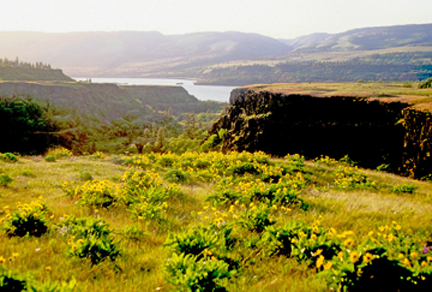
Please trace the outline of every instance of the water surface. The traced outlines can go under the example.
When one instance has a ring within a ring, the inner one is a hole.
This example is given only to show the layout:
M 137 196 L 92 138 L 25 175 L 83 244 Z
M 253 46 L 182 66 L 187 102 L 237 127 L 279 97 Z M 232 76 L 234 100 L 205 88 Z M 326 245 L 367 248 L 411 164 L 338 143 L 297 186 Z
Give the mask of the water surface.
M 195 80 L 174 79 L 146 78 L 91 78 L 92 83 L 114 83 L 122 85 L 160 85 L 181 86 L 186 89 L 188 93 L 194 96 L 200 100 L 209 100 L 227 102 L 229 101 L 230 92 L 237 87 L 229 86 L 201 85 L 195 85 Z M 84 81 L 89 78 L 74 78 L 75 80 L 80 81 Z

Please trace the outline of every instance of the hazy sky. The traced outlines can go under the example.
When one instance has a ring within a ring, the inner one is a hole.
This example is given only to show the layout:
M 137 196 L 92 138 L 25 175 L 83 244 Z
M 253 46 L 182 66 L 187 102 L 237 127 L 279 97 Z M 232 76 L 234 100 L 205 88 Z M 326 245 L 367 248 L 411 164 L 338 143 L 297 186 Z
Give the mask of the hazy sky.
M 0 31 L 32 31 L 55 32 L 84 31 L 158 31 L 164 34 L 179 34 L 203 31 L 230 31 L 253 32 L 277 38 L 291 38 L 316 32 L 336 33 L 356 28 L 408 24 L 432 23 L 432 6 L 430 0 L 0 0 Z

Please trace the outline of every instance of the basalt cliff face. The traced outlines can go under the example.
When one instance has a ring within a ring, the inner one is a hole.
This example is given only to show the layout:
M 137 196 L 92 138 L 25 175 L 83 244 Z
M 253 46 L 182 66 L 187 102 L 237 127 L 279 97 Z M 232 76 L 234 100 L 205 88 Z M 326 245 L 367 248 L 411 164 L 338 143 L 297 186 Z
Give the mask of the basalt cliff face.
M 339 159 L 346 155 L 363 167 L 373 168 L 388 163 L 390 171 L 418 178 L 426 176 L 432 173 L 430 154 L 432 147 L 432 117 L 430 113 L 413 109 L 407 103 L 395 102 L 383 102 L 369 99 L 338 96 L 330 97 L 316 97 L 308 95 L 285 95 L 276 93 L 247 91 L 240 89 L 233 92 L 230 101 L 231 105 L 226 110 L 224 114 L 212 127 L 209 135 L 218 135 L 221 129 L 225 129 L 226 133 L 223 140 L 223 150 L 252 151 L 262 151 L 279 156 L 297 153 L 310 159 L 324 155 Z

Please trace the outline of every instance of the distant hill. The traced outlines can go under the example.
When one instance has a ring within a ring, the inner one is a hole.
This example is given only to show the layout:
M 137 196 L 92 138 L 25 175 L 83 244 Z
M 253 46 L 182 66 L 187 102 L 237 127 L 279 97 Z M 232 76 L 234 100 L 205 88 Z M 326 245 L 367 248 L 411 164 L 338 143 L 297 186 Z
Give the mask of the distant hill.
M 272 56 L 248 62 L 241 61 L 215 66 L 204 72 L 199 79 L 199 84 L 229 84 L 244 85 L 256 83 L 311 82 L 350 82 L 362 80 L 403 81 L 417 81 L 426 79 L 432 76 L 432 24 L 425 24 L 421 25 L 411 25 L 355 29 L 339 34 L 332 34 L 318 33 L 293 39 L 280 41 L 294 49 L 286 54 Z
M 50 65 L 46 65 L 39 62 L 33 64 L 25 62 L 14 61 L 0 59 L 0 80 L 7 81 L 19 80 L 22 81 L 72 81 L 72 79 L 64 74 L 61 69 L 52 69 Z
M 0 52 L 6 57 L 12 58 L 18 57 L 34 62 L 38 60 L 42 60 L 62 69 L 70 76 L 83 77 L 94 77 L 123 76 L 132 77 L 166 75 L 175 75 L 183 77 L 197 77 L 200 71 L 200 67 L 228 61 L 237 60 L 255 59 L 269 55 L 283 54 L 292 50 L 289 46 L 277 40 L 262 35 L 236 32 L 208 32 L 166 36 L 158 32 L 88 32 L 66 33 L 14 32 L 0 32 Z
M 205 32 L 180 35 L 164 35 L 158 32 L 87 32 L 65 33 L 15 32 L 0 32 L 0 54 L 8 58 L 20 57 L 31 62 L 42 60 L 64 70 L 67 75 L 77 77 L 180 77 L 197 79 L 199 84 L 244 85 L 254 83 L 299 82 L 333 82 L 365 80 L 381 80 L 388 81 L 421 80 L 432 76 L 432 24 L 361 28 L 337 34 L 317 33 L 292 39 L 275 39 L 257 34 L 234 32 Z
M 361 50 L 373 50 L 411 46 L 432 46 L 432 24 L 424 24 L 420 25 L 406 25 L 382 27 L 361 28 L 337 34 L 315 34 L 305 37 L 301 37 L 291 40 L 285 40 L 284 43 L 292 46 L 298 44 L 295 51 L 310 51 L 321 52 L 326 51 Z
M 321 42 L 325 40 L 331 36 L 331 34 L 325 33 L 316 33 L 308 35 L 299 37 L 292 39 L 280 39 L 280 41 L 295 49 L 296 48 L 310 45 L 315 44 Z

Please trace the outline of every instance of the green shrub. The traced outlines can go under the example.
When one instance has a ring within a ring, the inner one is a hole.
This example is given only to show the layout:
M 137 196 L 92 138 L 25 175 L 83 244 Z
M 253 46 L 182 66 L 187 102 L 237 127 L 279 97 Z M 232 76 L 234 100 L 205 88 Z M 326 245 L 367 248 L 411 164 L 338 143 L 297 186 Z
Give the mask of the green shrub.
M 47 162 L 55 162 L 56 160 L 56 156 L 54 155 L 49 155 L 47 156 L 43 159 Z
M 178 255 L 174 254 L 165 264 L 166 280 L 172 284 L 179 290 L 176 291 L 190 291 L 199 292 L 216 291 L 220 292 L 227 291 L 225 287 L 222 286 L 222 280 L 229 277 L 233 274 L 233 271 L 229 271 L 229 265 L 223 261 L 214 258 L 210 259 L 202 259 L 198 260 L 197 257 L 190 254 L 185 254 L 183 253 Z
M 253 163 L 249 162 L 243 162 L 243 163 L 230 167 L 229 170 L 235 175 L 241 175 L 250 174 L 254 175 L 259 174 L 259 170 L 257 169 Z
M 431 88 L 432 86 L 432 77 L 424 81 L 419 84 L 419 88 L 423 89 L 427 88 Z
M 0 291 L 22 291 L 45 292 L 73 292 L 76 285 L 76 281 L 74 277 L 70 282 L 58 281 L 52 281 L 49 279 L 45 279 L 43 283 L 35 280 L 33 275 L 27 273 L 25 274 L 18 274 L 12 271 L 7 269 L 0 265 Z
M 17 275 L 10 270 L 8 270 L 2 266 L 0 264 L 0 290 L 3 291 L 26 291 L 27 286 L 27 282 L 24 276 L 21 275 Z
M 68 196 L 77 197 L 79 204 L 89 206 L 107 208 L 120 202 L 122 200 L 118 195 L 118 190 L 115 184 L 111 182 L 106 180 L 100 181 L 88 181 L 82 185 L 75 188 L 69 188 L 67 183 L 64 184 L 64 190 Z
M 102 219 L 98 219 L 91 217 L 78 218 L 74 217 L 69 217 L 57 226 L 57 230 L 60 235 L 67 235 L 71 236 L 68 242 L 68 247 L 66 251 L 67 255 L 89 260 L 92 265 L 96 265 L 108 259 L 114 261 L 121 254 L 118 243 L 114 241 L 113 233 L 113 229 L 110 229 L 108 224 Z
M 410 184 L 404 184 L 402 185 L 395 185 L 391 187 L 390 187 L 389 191 L 393 193 L 401 194 L 406 193 L 412 194 L 416 191 L 417 187 L 416 185 Z
M 3 228 L 9 237 L 18 236 L 22 237 L 27 235 L 39 237 L 46 233 L 48 230 L 48 221 L 46 217 L 47 209 L 45 205 L 39 202 L 35 201 L 28 204 L 21 205 L 19 204 L 17 210 L 11 211 L 7 214 L 5 219 Z
M 16 152 L 26 154 L 42 153 L 48 148 L 53 140 L 52 134 L 41 134 L 43 133 L 51 133 L 57 131 L 59 127 L 47 116 L 48 106 L 42 104 L 29 96 L 22 96 L 16 95 L 9 97 L 4 95 L 0 97 L 0 124 L 8 126 L 2 128 L 2 143 L 0 143 L 0 152 Z M 34 134 L 38 131 L 40 134 Z
M 164 176 L 164 179 L 170 182 L 175 183 L 184 183 L 188 182 L 189 178 L 189 176 L 186 172 L 176 169 L 171 169 L 173 170 L 169 170 Z
M 270 226 L 276 223 L 274 220 L 269 217 L 270 209 L 266 205 L 262 204 L 257 206 L 253 203 L 251 203 L 251 208 L 248 210 L 240 217 L 239 221 L 244 226 L 251 231 L 255 232 L 260 233 L 264 231 L 266 227 Z
M 93 178 L 92 175 L 88 172 L 80 172 L 79 176 L 80 180 L 86 181 L 90 181 L 94 179 Z
M 190 254 L 196 256 L 198 260 L 205 256 L 205 251 L 210 250 L 213 252 L 224 249 L 225 242 L 222 233 L 215 232 L 213 229 L 204 226 L 200 226 L 195 229 L 188 229 L 186 233 L 176 234 L 170 233 L 164 245 L 171 248 L 175 252 L 178 254 Z
M 13 154 L 8 152 L 9 153 L 0 153 L 0 160 L 4 161 L 5 162 L 16 162 L 18 161 L 18 157 L 17 156 Z
M 8 174 L 2 173 L 0 175 L 0 186 L 2 186 L 6 187 L 9 183 L 13 181 L 13 180 Z

